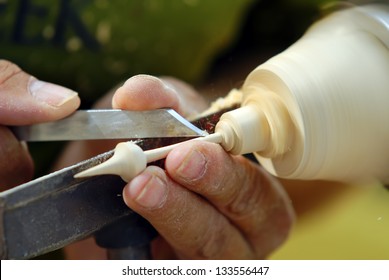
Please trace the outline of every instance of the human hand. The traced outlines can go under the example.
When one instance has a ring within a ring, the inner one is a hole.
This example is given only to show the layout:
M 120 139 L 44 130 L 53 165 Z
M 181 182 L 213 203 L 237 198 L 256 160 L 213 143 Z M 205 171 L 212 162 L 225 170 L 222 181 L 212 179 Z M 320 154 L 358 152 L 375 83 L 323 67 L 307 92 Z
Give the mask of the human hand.
M 77 93 L 66 88 L 53 84 L 40 81 L 34 77 L 24 72 L 17 65 L 5 60 L 0 60 L 0 168 L 0 190 L 4 190 L 27 181 L 31 179 L 33 174 L 33 162 L 29 154 L 25 143 L 18 141 L 7 126 L 27 125 L 42 122 L 53 121 L 64 117 L 76 110 L 80 103 Z
M 149 167 L 124 187 L 123 197 L 126 204 L 145 218 L 156 228 L 160 235 L 153 244 L 153 257 L 158 258 L 224 259 L 244 259 L 265 258 L 286 239 L 294 219 L 294 214 L 289 199 L 280 184 L 260 167 L 241 156 L 233 156 L 227 153 L 217 144 L 192 141 L 188 143 L 182 143 L 167 156 L 165 166 L 166 171 L 154 166 Z M 169 107 L 174 109 L 184 116 L 202 110 L 205 106 L 193 89 L 174 79 L 165 79 L 161 80 L 150 76 L 140 75 L 131 78 L 120 88 L 116 92 L 112 100 L 113 107 L 128 110 L 142 110 Z

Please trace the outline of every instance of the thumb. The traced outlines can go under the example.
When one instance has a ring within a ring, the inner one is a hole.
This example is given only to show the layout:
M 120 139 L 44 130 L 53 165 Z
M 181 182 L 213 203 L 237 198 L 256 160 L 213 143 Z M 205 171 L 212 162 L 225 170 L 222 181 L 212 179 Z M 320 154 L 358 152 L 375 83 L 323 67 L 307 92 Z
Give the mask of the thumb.
M 26 125 L 40 122 L 53 121 L 64 117 L 70 114 L 79 107 L 80 101 L 77 93 L 64 87 L 38 80 L 34 77 L 24 72 L 17 65 L 5 60 L 0 60 L 0 123 L 4 125 Z

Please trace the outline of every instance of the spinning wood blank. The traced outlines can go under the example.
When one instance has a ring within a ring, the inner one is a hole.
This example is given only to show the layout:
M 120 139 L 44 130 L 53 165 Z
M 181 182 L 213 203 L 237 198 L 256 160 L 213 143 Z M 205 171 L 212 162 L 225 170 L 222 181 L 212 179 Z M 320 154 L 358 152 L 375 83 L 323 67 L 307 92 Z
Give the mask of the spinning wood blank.
M 241 90 L 243 96 L 242 107 L 224 114 L 216 127 L 216 134 L 201 139 L 221 144 L 225 150 L 233 154 L 254 153 L 262 165 L 271 173 L 279 177 L 301 179 L 320 179 L 344 181 L 351 181 L 377 178 L 384 182 L 389 183 L 389 7 L 382 5 L 374 5 L 353 8 L 335 13 L 314 24 L 303 37 L 288 49 L 253 70 L 247 78 Z M 146 167 L 146 163 L 166 156 L 168 152 L 178 144 L 162 148 L 144 152 L 134 144 L 126 143 L 124 148 L 118 146 L 114 157 L 101 165 L 80 173 L 76 177 L 104 174 L 119 174 L 124 180 L 129 181 Z

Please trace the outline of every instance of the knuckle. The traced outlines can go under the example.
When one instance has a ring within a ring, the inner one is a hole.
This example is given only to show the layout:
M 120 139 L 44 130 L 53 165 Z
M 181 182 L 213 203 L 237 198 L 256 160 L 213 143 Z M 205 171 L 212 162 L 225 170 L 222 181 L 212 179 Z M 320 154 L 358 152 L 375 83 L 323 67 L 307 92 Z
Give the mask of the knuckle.
M 7 60 L 1 59 L 0 60 L 0 83 L 4 83 L 7 80 L 21 72 L 23 71 L 15 64 Z
M 264 211 L 258 211 L 258 192 L 241 192 L 238 196 L 234 197 L 228 205 L 226 206 L 226 210 L 230 216 L 234 219 L 239 220 L 246 220 L 251 218 L 255 216 L 255 220 L 259 223 L 262 223 L 265 218 Z
M 220 230 L 222 231 L 216 230 L 222 228 L 219 221 L 213 224 L 213 226 L 209 226 L 207 232 L 202 236 L 200 241 L 199 241 L 195 255 L 200 259 L 216 259 L 220 257 L 222 253 L 224 248 L 228 247 L 228 237 L 224 230 Z
M 245 168 L 246 170 L 244 178 L 236 174 L 231 176 L 238 177 L 231 180 L 239 184 L 239 186 L 233 188 L 235 191 L 231 195 L 229 200 L 226 205 L 227 210 L 231 215 L 241 217 L 247 216 L 251 216 L 258 208 L 262 199 L 262 196 L 265 196 L 266 189 L 261 188 L 261 180 L 252 167 L 245 163 Z
M 232 201 L 226 206 L 227 210 L 231 215 L 241 217 L 248 216 L 252 213 L 256 206 L 257 200 L 255 196 L 251 195 L 248 194 L 250 193 L 245 193 L 241 192 L 241 194 L 236 197 L 234 197 Z

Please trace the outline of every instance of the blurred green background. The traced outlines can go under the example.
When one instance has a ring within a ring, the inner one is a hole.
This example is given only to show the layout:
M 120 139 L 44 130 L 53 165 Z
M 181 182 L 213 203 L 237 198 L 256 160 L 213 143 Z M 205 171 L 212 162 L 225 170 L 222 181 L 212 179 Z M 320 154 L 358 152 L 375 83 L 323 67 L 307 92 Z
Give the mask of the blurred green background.
M 0 52 L 2 57 L 10 59 L 19 65 L 26 71 L 42 79 L 62 84 L 78 91 L 81 95 L 85 106 L 89 106 L 93 101 L 119 82 L 134 74 L 145 73 L 156 75 L 171 75 L 192 83 L 199 83 L 209 72 L 210 66 L 220 57 L 236 50 L 242 51 L 242 47 L 260 48 L 264 44 L 271 44 L 276 47 L 285 46 L 294 40 L 312 22 L 324 0 L 309 1 L 297 0 L 230 0 L 216 1 L 194 0 L 133 0 L 119 1 L 97 0 L 17 0 L 0 2 Z
M 226 61 L 234 61 L 249 50 L 259 51 L 266 49 L 276 53 L 298 38 L 309 24 L 317 17 L 321 6 L 326 0 L 307 1 L 277 0 L 223 0 L 216 1 L 194 0 L 130 0 L 120 1 L 98 0 L 17 0 L 13 1 L 0 1 L 0 57 L 13 61 L 24 70 L 40 79 L 63 85 L 79 92 L 82 101 L 81 108 L 90 108 L 96 100 L 116 85 L 133 75 L 143 73 L 155 75 L 171 75 L 195 85 L 206 83 L 220 69 L 219 65 Z M 49 143 L 47 144 L 31 144 L 30 147 L 36 161 L 36 172 L 37 176 L 47 173 L 47 169 L 63 143 Z

